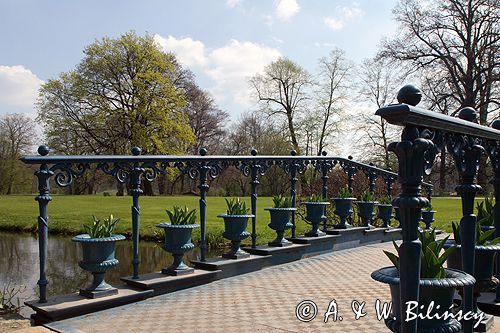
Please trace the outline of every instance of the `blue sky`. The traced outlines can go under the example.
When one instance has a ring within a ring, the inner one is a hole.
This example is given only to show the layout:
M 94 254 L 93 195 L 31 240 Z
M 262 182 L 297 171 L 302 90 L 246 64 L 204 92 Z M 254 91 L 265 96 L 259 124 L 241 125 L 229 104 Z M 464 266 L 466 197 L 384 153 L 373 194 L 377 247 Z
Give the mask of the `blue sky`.
M 104 36 L 116 37 L 132 29 L 139 34 L 151 33 L 165 50 L 175 52 L 182 63 L 191 69 L 196 75 L 199 85 L 213 94 L 220 107 L 229 112 L 234 120 L 242 112 L 256 107 L 249 95 L 250 89 L 247 83 L 247 77 L 261 71 L 265 65 L 281 56 L 290 58 L 311 72 L 315 70 L 318 59 L 326 55 L 335 46 L 344 49 L 348 58 L 356 62 L 374 55 L 382 37 L 392 35 L 397 31 L 391 12 L 396 0 L 361 0 L 355 1 L 333 0 L 243 0 L 116 1 L 1 0 L 0 7 L 0 114 L 19 112 L 34 114 L 34 103 L 40 84 L 64 71 L 72 69 L 81 60 L 83 47 Z

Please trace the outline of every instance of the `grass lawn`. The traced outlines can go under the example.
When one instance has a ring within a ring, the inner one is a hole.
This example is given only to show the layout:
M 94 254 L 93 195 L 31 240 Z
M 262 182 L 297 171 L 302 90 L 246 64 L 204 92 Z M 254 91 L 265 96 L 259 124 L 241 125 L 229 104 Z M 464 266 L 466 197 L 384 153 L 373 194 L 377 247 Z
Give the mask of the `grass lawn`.
M 131 197 L 95 196 L 53 196 L 53 200 L 49 204 L 49 232 L 63 234 L 75 234 L 82 231 L 82 224 L 90 220 L 92 215 L 103 218 L 112 213 L 121 219 L 117 229 L 118 233 L 131 234 Z M 30 232 L 36 224 L 38 213 L 38 205 L 33 196 L 0 196 L 0 230 L 23 231 Z M 140 201 L 141 209 L 141 236 L 146 239 L 155 237 L 158 230 L 155 225 L 166 220 L 165 209 L 170 208 L 174 205 L 185 205 L 191 208 L 199 208 L 198 197 L 190 196 L 170 196 L 158 197 L 141 197 Z M 450 197 L 450 198 L 432 198 L 433 208 L 437 211 L 434 224 L 436 228 L 451 231 L 451 221 L 459 221 L 461 216 L 461 202 L 459 198 Z M 223 222 L 217 215 L 225 212 L 226 205 L 223 197 L 207 197 L 207 231 L 209 242 L 216 243 L 222 241 Z M 269 221 L 269 213 L 263 209 L 272 206 L 272 197 L 258 197 L 258 203 L 257 222 L 258 244 L 264 244 L 273 239 L 275 234 L 267 225 Z M 297 222 L 297 235 L 301 235 L 310 227 L 298 217 Z M 199 238 L 199 228 L 194 235 L 195 240 Z M 250 207 L 250 199 L 245 197 L 248 207 Z M 248 239 L 243 243 L 250 243 Z

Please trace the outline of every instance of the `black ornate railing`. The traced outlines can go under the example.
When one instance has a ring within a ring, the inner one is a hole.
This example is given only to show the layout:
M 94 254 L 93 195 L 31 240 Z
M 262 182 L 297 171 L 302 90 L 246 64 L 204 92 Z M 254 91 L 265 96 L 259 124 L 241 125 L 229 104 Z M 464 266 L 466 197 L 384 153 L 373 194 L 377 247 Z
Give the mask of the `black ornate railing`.
M 282 169 L 289 177 L 293 205 L 296 206 L 298 176 L 308 168 L 315 168 L 321 175 L 323 197 L 329 197 L 328 181 L 330 173 L 337 164 L 347 173 L 348 187 L 352 192 L 354 176 L 357 172 L 363 172 L 368 178 L 371 192 L 375 189 L 375 182 L 379 177 L 385 181 L 388 196 L 392 195 L 392 186 L 397 178 L 397 174 L 369 165 L 353 161 L 352 157 L 346 158 L 327 156 L 326 151 L 320 156 L 297 156 L 294 150 L 290 156 L 257 156 L 257 151 L 253 148 L 250 156 L 208 156 L 206 149 L 202 148 L 199 156 L 141 155 L 141 148 L 132 148 L 132 156 L 111 156 L 107 155 L 87 156 L 49 156 L 49 148 L 41 145 L 38 149 L 39 156 L 26 156 L 20 159 L 26 164 L 41 165 L 36 173 L 39 185 L 39 194 L 36 198 L 39 204 L 38 231 L 39 235 L 40 277 L 38 283 L 40 290 L 40 302 L 46 302 L 46 286 L 48 282 L 46 278 L 47 243 L 49 222 L 48 204 L 52 199 L 50 195 L 50 178 L 54 179 L 55 184 L 62 187 L 69 186 L 77 176 L 81 176 L 93 166 L 108 175 L 115 177 L 118 182 L 129 184 L 132 198 L 132 206 L 133 278 L 139 278 L 139 238 L 141 182 L 152 182 L 169 168 L 175 168 L 186 174 L 192 179 L 198 181 L 201 236 L 200 245 L 201 261 L 205 261 L 207 248 L 206 239 L 206 197 L 209 190 L 209 181 L 220 175 L 222 171 L 230 166 L 238 168 L 245 176 L 250 178 L 251 192 L 252 229 L 251 233 L 252 247 L 256 248 L 257 238 L 256 228 L 257 216 L 257 200 L 259 180 L 271 166 L 275 165 Z M 424 183 L 429 199 L 432 192 L 432 184 Z M 295 216 L 292 217 L 292 237 L 295 237 Z M 325 230 L 327 225 L 325 220 L 323 227 Z
M 487 153 L 495 172 L 494 185 L 496 201 L 494 212 L 496 235 L 500 237 L 500 153 L 500 120 L 493 121 L 491 128 L 475 123 L 477 118 L 475 110 L 469 107 L 463 108 L 456 118 L 415 107 L 420 101 L 422 94 L 418 88 L 409 85 L 402 88 L 398 95 L 398 104 L 390 105 L 379 109 L 376 113 L 391 124 L 403 126 L 400 142 L 393 142 L 388 149 L 396 154 L 399 162 L 399 181 L 401 185 L 401 193 L 394 201 L 394 205 L 399 207 L 403 241 L 399 251 L 400 263 L 401 318 L 405 318 L 404 313 L 407 302 L 418 301 L 419 293 L 421 244 L 417 232 L 421 209 L 428 205 L 428 200 L 420 195 L 424 174 L 430 174 L 432 165 L 438 153 L 445 147 L 454 159 L 460 180 L 456 190 L 462 199 L 462 217 L 460 225 L 462 269 L 473 276 L 474 268 L 476 223 L 477 218 L 474 214 L 474 200 L 477 193 L 481 188 L 476 182 L 481 155 Z M 473 285 L 464 287 L 462 312 L 477 312 L 473 297 Z M 401 332 L 417 332 L 417 320 L 401 322 Z M 463 323 L 464 332 L 472 332 L 475 319 L 471 317 Z M 498 257 L 496 275 L 500 276 L 500 261 Z

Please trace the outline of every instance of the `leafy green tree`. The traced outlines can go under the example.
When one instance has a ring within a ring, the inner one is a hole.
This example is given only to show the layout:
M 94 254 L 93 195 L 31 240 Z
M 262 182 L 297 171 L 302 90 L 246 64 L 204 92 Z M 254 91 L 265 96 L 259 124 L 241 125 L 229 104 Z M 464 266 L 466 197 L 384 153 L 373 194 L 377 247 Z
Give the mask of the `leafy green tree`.
M 184 152 L 195 140 L 187 115 L 182 109 L 186 104 L 183 88 L 185 73 L 172 54 L 163 53 L 150 35 L 142 37 L 130 32 L 116 39 L 106 37 L 91 44 L 84 51 L 84 57 L 74 70 L 60 74 L 59 78 L 50 80 L 41 87 L 38 104 L 38 115 L 44 126 L 49 145 L 61 153 L 129 154 L 132 146 L 140 146 L 145 154 L 174 154 Z

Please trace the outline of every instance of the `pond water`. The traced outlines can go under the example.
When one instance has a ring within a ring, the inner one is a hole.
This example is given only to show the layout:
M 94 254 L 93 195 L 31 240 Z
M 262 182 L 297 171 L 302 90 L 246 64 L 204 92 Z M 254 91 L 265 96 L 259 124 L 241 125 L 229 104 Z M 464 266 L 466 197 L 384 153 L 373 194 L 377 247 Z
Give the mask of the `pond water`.
M 15 301 L 19 300 L 20 304 L 28 300 L 38 299 L 38 293 L 39 266 L 38 245 L 38 240 L 29 234 L 0 232 L 0 291 L 5 285 L 16 286 L 25 286 L 23 291 Z M 70 235 L 65 237 L 49 235 L 47 269 L 47 278 L 49 282 L 47 289 L 47 297 L 74 292 L 87 285 L 91 280 L 91 274 L 78 266 L 78 262 L 82 256 L 80 244 L 71 241 Z M 152 242 L 140 241 L 140 265 L 139 270 L 140 274 L 158 271 L 172 263 L 173 257 L 163 250 L 159 244 Z M 120 262 L 118 266 L 108 271 L 106 275 L 106 281 L 113 285 L 121 285 L 120 277 L 131 276 L 133 270 L 131 262 L 133 258 L 132 247 L 132 241 L 127 241 L 116 242 L 116 257 Z M 195 249 L 186 255 L 186 259 L 199 260 L 199 248 Z M 27 317 L 32 313 L 31 309 L 25 306 L 21 310 L 22 315 Z M 212 258 L 220 253 L 214 252 L 206 255 Z

